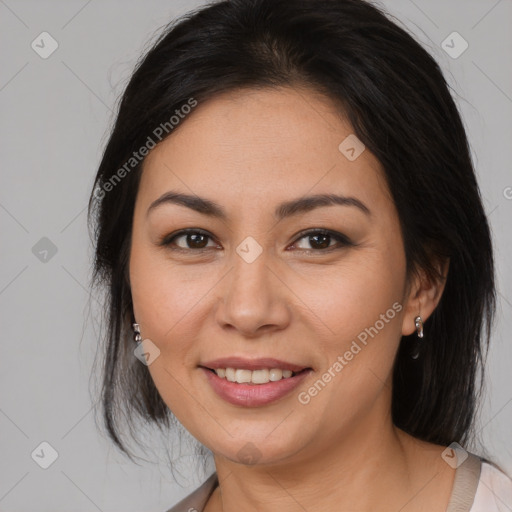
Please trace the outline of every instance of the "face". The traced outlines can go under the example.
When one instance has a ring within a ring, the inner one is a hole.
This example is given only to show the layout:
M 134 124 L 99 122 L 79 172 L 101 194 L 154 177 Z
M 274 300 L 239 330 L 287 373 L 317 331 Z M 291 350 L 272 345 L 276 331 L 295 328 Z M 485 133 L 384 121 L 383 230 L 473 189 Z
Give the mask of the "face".
M 145 162 L 135 206 L 129 273 L 136 321 L 140 324 L 142 337 L 160 352 L 148 368 L 162 399 L 192 435 L 218 455 L 231 460 L 270 463 L 303 459 L 389 417 L 392 366 L 401 335 L 415 330 L 404 320 L 409 306 L 404 250 L 397 214 L 377 159 L 366 149 L 359 155 L 352 138 L 340 145 L 354 131 L 329 100 L 310 91 L 285 88 L 231 92 L 199 105 L 176 131 L 150 153 Z

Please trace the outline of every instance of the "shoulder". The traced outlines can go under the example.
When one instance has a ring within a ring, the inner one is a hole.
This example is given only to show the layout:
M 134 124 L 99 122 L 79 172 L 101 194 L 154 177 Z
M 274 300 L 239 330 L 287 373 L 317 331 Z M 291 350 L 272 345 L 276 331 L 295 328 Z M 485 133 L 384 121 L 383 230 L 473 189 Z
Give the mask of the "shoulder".
M 512 479 L 493 465 L 487 462 L 482 461 L 480 477 L 473 504 L 469 512 L 500 512 L 503 510 L 509 510 L 512 503 Z
M 210 496 L 218 484 L 218 479 L 215 471 L 202 485 L 166 512 L 202 512 Z

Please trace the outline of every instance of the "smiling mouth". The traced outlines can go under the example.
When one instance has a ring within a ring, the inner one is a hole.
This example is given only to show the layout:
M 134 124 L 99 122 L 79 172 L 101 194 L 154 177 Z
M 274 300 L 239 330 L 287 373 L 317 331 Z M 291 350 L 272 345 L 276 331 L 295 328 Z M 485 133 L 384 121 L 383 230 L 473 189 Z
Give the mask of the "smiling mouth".
M 228 381 L 229 382 L 241 384 L 267 384 L 270 382 L 276 382 L 292 378 L 298 375 L 311 370 L 309 367 L 298 371 L 293 371 L 288 369 L 274 368 L 265 368 L 254 370 L 239 368 L 234 368 L 230 367 L 224 368 L 210 368 L 202 366 L 207 370 L 215 374 L 220 378 Z

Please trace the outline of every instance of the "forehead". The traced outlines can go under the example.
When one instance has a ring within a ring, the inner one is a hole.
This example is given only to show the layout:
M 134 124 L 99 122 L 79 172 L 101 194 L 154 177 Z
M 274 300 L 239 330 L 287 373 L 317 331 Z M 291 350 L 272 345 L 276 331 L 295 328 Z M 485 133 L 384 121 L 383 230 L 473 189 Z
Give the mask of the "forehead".
M 168 189 L 180 188 L 183 192 L 218 198 L 222 197 L 225 201 L 248 205 L 281 199 L 284 193 L 292 197 L 314 193 L 338 192 L 345 194 L 357 194 L 360 199 L 367 202 L 390 201 L 380 163 L 367 149 L 354 160 L 349 160 L 343 151 L 345 139 L 353 140 L 353 129 L 331 100 L 311 90 L 286 88 L 277 89 L 242 90 L 222 94 L 197 106 L 181 123 L 178 128 L 149 154 L 145 161 L 139 191 L 145 202 L 151 201 Z

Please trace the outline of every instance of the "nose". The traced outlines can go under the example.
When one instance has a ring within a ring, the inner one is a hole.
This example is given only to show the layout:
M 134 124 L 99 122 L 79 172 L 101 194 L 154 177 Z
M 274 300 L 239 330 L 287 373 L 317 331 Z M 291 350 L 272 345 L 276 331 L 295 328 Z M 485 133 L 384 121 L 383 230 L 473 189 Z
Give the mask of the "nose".
M 276 270 L 272 268 L 271 258 L 264 251 L 256 260 L 249 263 L 237 254 L 233 254 L 233 267 L 226 277 L 222 282 L 216 315 L 216 319 L 219 325 L 225 330 L 231 329 L 248 338 L 254 338 L 262 334 L 283 329 L 290 323 L 290 312 L 288 298 L 290 292 Z

